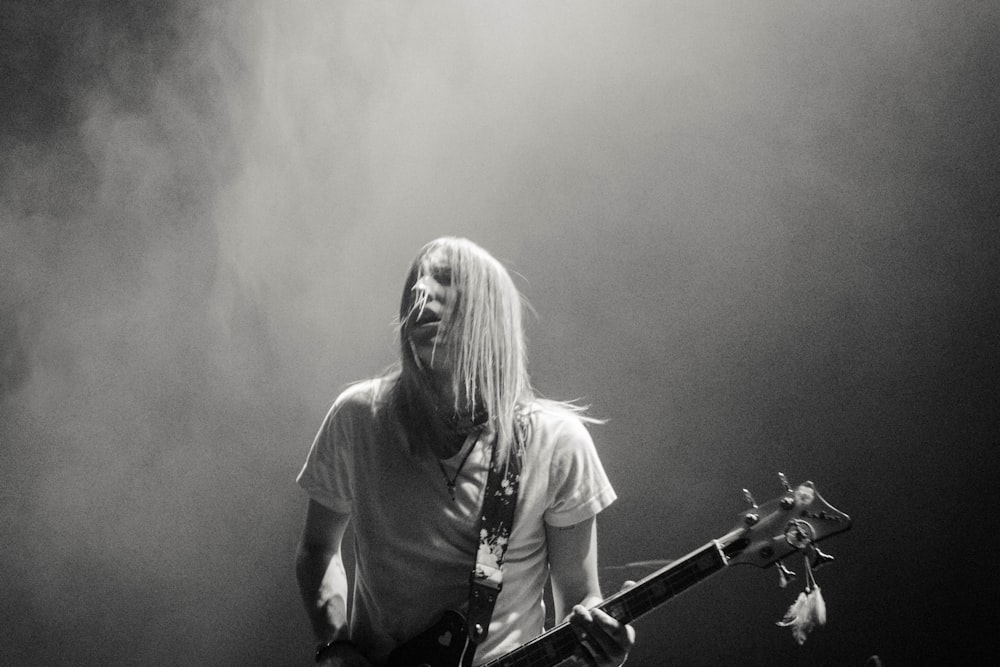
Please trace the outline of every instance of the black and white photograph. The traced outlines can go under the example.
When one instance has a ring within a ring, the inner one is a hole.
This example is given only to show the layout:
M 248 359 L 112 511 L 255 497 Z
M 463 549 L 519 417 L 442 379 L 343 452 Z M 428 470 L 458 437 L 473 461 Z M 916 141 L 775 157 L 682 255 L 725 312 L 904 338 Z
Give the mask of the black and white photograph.
M 1000 466 L 1000 3 L 983 0 L 621 0 L 0 0 L 0 665 L 23 666 L 621 667 L 708 666 L 894 667 L 987 664 L 995 659 L 997 478 Z

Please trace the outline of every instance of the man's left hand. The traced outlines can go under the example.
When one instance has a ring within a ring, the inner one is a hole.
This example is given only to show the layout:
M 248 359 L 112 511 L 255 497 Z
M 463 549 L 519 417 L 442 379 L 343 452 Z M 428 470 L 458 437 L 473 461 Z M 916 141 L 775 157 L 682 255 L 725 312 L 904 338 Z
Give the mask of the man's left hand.
M 569 622 L 579 637 L 585 651 L 592 660 L 595 667 L 617 667 L 624 663 L 635 642 L 635 630 L 631 625 L 623 624 L 598 608 L 588 609 L 581 605 L 575 605 L 569 617 Z

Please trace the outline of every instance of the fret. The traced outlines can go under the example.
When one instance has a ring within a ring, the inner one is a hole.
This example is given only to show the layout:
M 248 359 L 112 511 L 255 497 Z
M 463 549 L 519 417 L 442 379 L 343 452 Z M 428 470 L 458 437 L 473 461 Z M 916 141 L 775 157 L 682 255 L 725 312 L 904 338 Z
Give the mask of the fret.
M 567 624 L 562 624 L 544 635 L 528 643 L 497 661 L 489 663 L 489 667 L 553 667 L 572 656 L 578 644 L 577 636 Z
M 631 622 L 726 566 L 727 562 L 717 543 L 713 541 L 641 580 L 632 588 L 612 596 L 598 607 L 621 622 Z
M 727 559 L 717 542 L 712 541 L 641 580 L 628 590 L 619 592 L 597 606 L 620 622 L 629 623 L 727 566 Z M 565 622 L 500 658 L 487 664 L 483 667 L 558 667 L 571 658 L 578 645 L 578 640 L 574 631 Z

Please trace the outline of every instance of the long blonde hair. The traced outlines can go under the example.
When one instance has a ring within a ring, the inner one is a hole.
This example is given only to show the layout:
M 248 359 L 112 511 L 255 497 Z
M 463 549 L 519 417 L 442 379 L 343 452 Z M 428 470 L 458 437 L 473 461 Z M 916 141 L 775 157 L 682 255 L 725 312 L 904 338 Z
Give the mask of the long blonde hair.
M 497 462 L 506 462 L 516 437 L 514 431 L 518 406 L 530 400 L 533 396 L 527 369 L 527 358 L 523 325 L 523 299 L 504 266 L 483 248 L 464 238 L 442 237 L 425 245 L 414 260 L 403 289 L 399 314 L 401 353 L 407 358 L 413 358 L 403 329 L 414 303 L 412 289 L 426 269 L 426 258 L 436 253 L 443 258 L 451 273 L 451 282 L 457 289 L 457 297 L 444 324 L 446 346 L 452 355 L 452 386 L 455 403 L 452 407 L 456 413 L 484 412 L 496 433 L 498 445 Z
M 428 268 L 427 258 L 438 252 L 451 272 L 451 284 L 457 288 L 457 298 L 445 322 L 445 346 L 452 355 L 452 393 L 456 401 L 451 407 L 455 413 L 473 414 L 481 411 L 497 433 L 497 465 L 507 465 L 511 452 L 524 447 L 528 436 L 528 412 L 533 402 L 546 408 L 573 414 L 584 422 L 601 424 L 605 421 L 585 415 L 586 408 L 573 402 L 545 399 L 538 396 L 530 381 L 523 321 L 525 301 L 502 263 L 481 247 L 468 239 L 453 237 L 442 237 L 425 244 L 412 263 L 402 292 L 398 324 L 403 366 L 419 367 L 407 338 L 405 327 L 415 303 L 413 287 Z

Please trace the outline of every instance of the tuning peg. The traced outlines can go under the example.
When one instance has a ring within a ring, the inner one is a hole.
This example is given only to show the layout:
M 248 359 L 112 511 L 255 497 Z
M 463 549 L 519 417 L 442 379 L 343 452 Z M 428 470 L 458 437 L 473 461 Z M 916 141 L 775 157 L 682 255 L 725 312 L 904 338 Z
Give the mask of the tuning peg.
M 796 576 L 795 572 L 789 570 L 780 560 L 776 562 L 776 567 L 779 572 L 779 586 L 784 589 L 790 581 L 794 580 Z
M 760 519 L 759 514 L 755 511 L 751 511 L 744 515 L 744 521 L 749 526 L 755 525 Z M 743 495 L 746 502 L 751 505 L 752 510 L 757 510 L 758 506 L 748 489 L 744 488 L 743 490 Z
M 833 556 L 825 553 L 814 544 L 812 547 L 813 555 L 812 564 L 813 568 L 818 568 L 834 560 Z
M 791 492 L 792 488 L 788 480 L 787 476 L 783 473 L 779 471 L 778 476 L 786 492 Z

